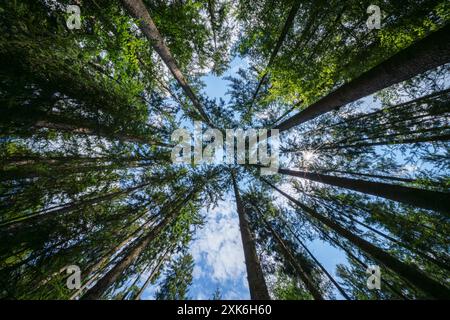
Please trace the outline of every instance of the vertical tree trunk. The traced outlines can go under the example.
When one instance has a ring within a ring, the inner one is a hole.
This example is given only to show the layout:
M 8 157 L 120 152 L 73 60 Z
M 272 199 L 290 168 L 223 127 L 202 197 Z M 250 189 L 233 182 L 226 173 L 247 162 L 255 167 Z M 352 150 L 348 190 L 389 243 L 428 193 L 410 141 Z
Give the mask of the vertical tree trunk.
M 295 204 L 310 216 L 331 229 L 341 236 L 345 238 L 374 259 L 398 274 L 402 278 L 411 283 L 421 290 L 428 294 L 432 297 L 438 299 L 448 299 L 450 296 L 450 289 L 436 281 L 430 278 L 416 268 L 401 261 L 365 240 L 347 230 L 332 220 L 320 214 L 313 209 L 308 207 L 279 189 L 275 186 L 263 178 L 262 180 Z
M 233 185 L 236 201 L 237 211 L 239 218 L 240 229 L 247 272 L 250 294 L 252 300 L 270 300 L 270 298 L 260 263 L 256 250 L 254 240 L 246 216 L 235 178 L 234 173 L 231 174 Z
M 414 206 L 430 210 L 434 210 L 450 216 L 450 194 L 436 191 L 432 191 L 378 182 L 374 182 L 326 175 L 324 174 L 300 171 L 294 171 L 286 169 L 278 169 L 279 173 L 315 181 L 322 183 L 340 187 L 384 198 Z
M 360 76 L 339 88 L 313 104 L 307 108 L 276 126 L 275 128 L 284 131 L 349 103 L 357 100 L 392 85 L 411 78 L 416 75 L 424 72 L 444 64 L 450 61 L 450 24 L 423 39 L 404 49 Z

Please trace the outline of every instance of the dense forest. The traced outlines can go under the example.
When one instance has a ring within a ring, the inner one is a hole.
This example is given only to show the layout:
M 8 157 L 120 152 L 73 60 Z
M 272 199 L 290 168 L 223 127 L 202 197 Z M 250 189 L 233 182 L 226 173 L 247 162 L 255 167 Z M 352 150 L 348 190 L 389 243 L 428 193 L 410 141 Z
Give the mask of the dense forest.
M 189 292 L 196 262 L 189 249 L 198 232 L 208 223 L 208 213 L 222 201 L 231 201 L 238 219 L 250 297 L 256 300 L 350 299 L 450 299 L 450 1 L 441 0 L 285 0 L 25 0 L 0 3 L 0 299 L 108 299 L 139 300 L 151 289 L 156 300 L 193 299 Z M 200 130 L 217 129 L 279 129 L 280 164 L 275 175 L 261 175 L 262 164 L 208 163 L 174 164 L 171 159 L 173 131 L 195 122 L 202 122 Z M 309 245 L 318 241 L 334 248 L 346 259 L 331 270 Z M 228 100 L 205 95 L 205 75 L 226 78 Z M 380 289 L 368 286 L 368 266 L 378 266 L 382 272 Z M 380 28 L 370 27 L 370 6 L 380 7 Z M 81 283 L 74 288 L 67 285 L 72 275 L 69 266 L 79 267 Z M 230 64 L 237 59 L 247 64 L 230 74 Z M 212 299 L 221 299 L 220 289 L 204 294 Z

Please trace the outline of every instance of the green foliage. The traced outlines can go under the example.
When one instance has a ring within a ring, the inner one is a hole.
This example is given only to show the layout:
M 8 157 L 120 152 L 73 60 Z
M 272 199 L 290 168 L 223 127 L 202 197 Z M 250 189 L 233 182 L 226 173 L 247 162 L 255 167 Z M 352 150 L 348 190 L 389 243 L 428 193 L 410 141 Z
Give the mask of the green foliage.
M 67 29 L 65 6 L 74 1 L 3 1 L 0 5 L 0 299 L 78 299 L 100 285 L 97 298 L 138 299 L 150 285 L 156 289 L 156 300 L 188 299 L 195 260 L 187 251 L 198 229 L 204 227 L 208 217 L 205 212 L 225 199 L 232 186 L 230 170 L 234 172 L 242 193 L 242 206 L 253 240 L 245 246 L 254 246 L 272 298 L 294 300 L 313 299 L 313 292 L 333 300 L 343 291 L 353 299 L 375 299 L 430 298 L 434 295 L 418 288 L 418 282 L 386 267 L 386 261 L 357 244 L 367 240 L 399 264 L 421 270 L 425 278 L 448 287 L 450 224 L 445 214 L 327 184 L 277 175 L 262 180 L 254 166 L 214 165 L 176 166 L 170 162 L 171 132 L 198 117 L 191 96 L 181 87 L 140 29 L 140 22 L 132 18 L 119 1 L 80 1 L 82 29 Z M 430 0 L 384 1 L 312 1 L 188 0 L 178 1 L 144 0 L 143 2 L 176 63 L 212 123 L 222 130 L 232 128 L 271 128 L 298 109 L 306 108 L 336 89 L 449 23 L 449 1 Z M 371 98 L 349 104 L 304 123 L 281 140 L 281 166 L 369 183 L 379 189 L 390 183 L 445 196 L 449 190 L 449 68 L 447 64 L 375 93 Z M 204 74 L 227 75 L 229 101 L 212 99 L 202 94 Z M 320 242 L 339 251 L 349 259 L 331 270 L 308 248 Z M 382 264 L 384 287 L 380 292 L 367 289 L 365 265 Z M 381 30 L 370 30 L 365 26 L 369 4 L 380 5 L 383 17 Z M 74 264 L 80 266 L 83 286 L 79 291 L 68 290 L 66 267 Z M 265 182 L 282 185 L 302 206 L 282 198 Z M 230 73 L 229 64 L 234 57 L 249 63 L 249 67 Z M 336 225 L 351 233 L 352 241 L 338 233 Z M 298 5 L 292 24 L 286 24 L 288 15 Z M 222 292 L 217 288 L 211 299 L 222 299 Z M 320 216 L 337 224 L 325 224 Z
M 192 272 L 194 267 L 194 263 L 192 255 L 184 253 L 178 258 L 170 263 L 169 267 L 165 274 L 165 278 L 160 288 L 157 292 L 156 297 L 157 300 L 188 300 L 188 288 L 192 281 Z

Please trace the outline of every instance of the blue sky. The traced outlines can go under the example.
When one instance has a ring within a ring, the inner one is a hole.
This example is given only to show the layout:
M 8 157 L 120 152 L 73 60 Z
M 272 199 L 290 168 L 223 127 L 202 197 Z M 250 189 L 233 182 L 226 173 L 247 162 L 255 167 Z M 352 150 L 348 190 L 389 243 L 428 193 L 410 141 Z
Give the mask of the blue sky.
M 231 76 L 235 76 L 240 67 L 241 68 L 244 69 L 248 67 L 248 63 L 243 59 L 237 57 L 231 61 L 229 68 L 222 76 L 218 77 L 210 74 L 202 78 L 206 86 L 203 91 L 205 95 L 211 98 L 217 98 L 217 99 L 221 98 L 228 103 L 229 98 L 226 94 L 228 87 L 228 81 L 224 80 L 225 77 Z
M 249 295 L 244 258 L 234 198 L 229 192 L 216 208 L 209 210 L 203 208 L 203 213 L 206 217 L 206 225 L 195 235 L 195 239 L 192 243 L 190 250 L 195 260 L 196 265 L 193 274 L 193 283 L 190 289 L 190 298 L 195 299 L 210 299 L 213 293 L 218 287 L 221 292 L 223 299 L 250 299 Z M 249 66 L 244 59 L 236 58 L 231 62 L 229 70 L 221 77 L 210 75 L 203 77 L 206 86 L 203 93 L 211 98 L 221 98 L 228 102 L 229 98 L 226 94 L 228 82 L 222 78 L 231 75 L 235 75 L 239 68 L 245 68 Z M 307 244 L 309 248 L 326 269 L 335 275 L 335 264 L 345 263 L 345 257 L 340 251 L 321 241 L 317 240 Z
M 218 207 L 210 210 L 204 209 L 202 213 L 207 217 L 206 225 L 196 235 L 190 250 L 194 257 L 196 263 L 193 276 L 193 283 L 190 289 L 190 296 L 194 299 L 209 299 L 217 288 L 221 291 L 223 299 L 250 299 L 249 295 L 242 244 L 239 229 L 239 224 L 234 201 L 231 194 L 226 194 L 224 201 L 219 202 Z M 236 57 L 230 64 L 229 69 L 221 76 L 208 75 L 202 78 L 206 86 L 202 93 L 211 98 L 221 98 L 228 103 L 229 98 L 226 94 L 228 83 L 224 78 L 231 75 L 235 75 L 239 68 L 247 67 L 246 61 Z
M 249 299 L 249 294 L 244 256 L 239 228 L 239 223 L 233 194 L 229 192 L 224 195 L 224 200 L 219 202 L 217 207 L 211 209 L 203 208 L 201 213 L 206 217 L 205 226 L 196 233 L 190 247 L 190 252 L 193 256 L 195 261 L 195 267 L 193 271 L 193 282 L 189 290 L 189 297 L 194 300 L 201 299 L 210 299 L 215 291 L 219 289 L 222 295 L 222 299 L 230 300 Z M 333 247 L 324 241 L 318 240 L 308 241 L 304 239 L 304 243 L 320 263 L 339 281 L 336 275 L 336 265 L 341 264 L 348 265 L 346 256 L 342 251 Z M 229 69 L 220 77 L 209 75 L 202 77 L 205 85 L 202 93 L 210 98 L 221 98 L 226 102 L 230 101 L 226 93 L 228 89 L 228 81 L 223 79 L 228 76 L 234 76 L 240 68 L 248 68 L 248 62 L 236 57 L 231 63 Z M 360 108 L 378 107 L 379 103 L 371 96 L 360 100 L 364 103 Z M 155 291 L 158 288 L 157 284 L 148 288 L 143 296 L 143 299 L 153 299 Z M 274 191 L 273 195 L 276 199 L 276 203 L 285 206 L 287 200 Z M 279 186 L 283 191 L 293 194 L 293 190 L 288 181 Z M 333 293 L 338 300 L 343 298 L 335 288 Z M 241 182 L 239 187 L 244 191 L 247 183 Z

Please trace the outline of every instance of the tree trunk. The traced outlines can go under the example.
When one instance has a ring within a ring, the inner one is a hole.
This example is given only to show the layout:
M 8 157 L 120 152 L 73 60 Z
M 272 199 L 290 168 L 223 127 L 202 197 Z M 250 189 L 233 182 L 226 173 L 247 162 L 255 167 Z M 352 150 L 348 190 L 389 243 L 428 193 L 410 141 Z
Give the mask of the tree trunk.
M 260 263 L 256 250 L 254 240 L 247 220 L 245 211 L 239 192 L 233 171 L 231 174 L 236 201 L 237 211 L 239 217 L 239 221 L 245 259 L 250 295 L 252 300 L 270 300 L 270 298 Z
M 53 129 L 53 130 L 70 132 L 76 134 L 83 134 L 108 138 L 112 139 L 116 139 L 123 142 L 130 142 L 146 144 L 159 146 L 164 147 L 172 147 L 172 145 L 157 141 L 137 136 L 132 136 L 124 134 L 117 133 L 111 134 L 107 134 L 101 130 L 91 129 L 93 128 L 79 127 L 74 125 L 63 123 L 57 123 L 46 121 L 40 120 L 42 121 L 37 121 L 34 125 L 35 128 L 42 128 Z
M 322 233 L 323 237 L 338 247 L 345 252 L 348 256 L 365 269 L 369 268 L 368 267 L 364 262 L 353 254 L 350 250 L 330 236 L 330 235 L 322 230 L 316 226 L 317 230 Z M 408 300 L 408 297 L 407 297 L 388 282 L 384 279 L 382 277 L 381 281 L 392 293 L 396 294 L 396 295 L 404 300 Z
M 311 180 L 326 184 L 340 187 L 368 194 L 381 197 L 395 201 L 426 209 L 440 212 L 450 217 L 450 194 L 436 191 L 432 191 L 384 183 L 338 177 L 316 173 L 300 171 L 294 171 L 286 169 L 278 169 L 279 173 Z
M 0 182 L 11 181 L 15 181 L 23 179 L 28 179 L 41 177 L 50 178 L 55 178 L 59 176 L 67 177 L 67 175 L 91 172 L 101 172 L 105 170 L 123 170 L 131 168 L 144 168 L 153 165 L 159 161 L 168 162 L 166 159 L 149 159 L 143 161 L 153 161 L 151 162 L 141 162 L 137 160 L 124 161 L 119 159 L 108 161 L 111 163 L 105 164 L 96 163 L 87 165 L 82 163 L 69 163 L 54 165 L 45 168 L 22 166 L 19 168 L 4 170 L 0 172 Z
M 0 231 L 11 234 L 24 227 L 32 225 L 34 227 L 50 219 L 72 211 L 83 206 L 95 204 L 104 201 L 113 199 L 121 195 L 130 193 L 136 190 L 145 187 L 151 183 L 145 183 L 137 186 L 128 188 L 124 190 L 118 191 L 104 195 L 85 200 L 77 201 L 64 205 L 57 207 L 57 209 L 43 213 L 37 213 L 23 218 L 17 221 L 17 220 L 0 225 Z
M 152 45 L 154 49 L 162 59 L 186 94 L 202 117 L 204 121 L 211 125 L 209 118 L 203 109 L 193 90 L 192 90 L 180 69 L 178 67 L 175 60 L 172 55 L 169 48 L 165 44 L 163 39 L 142 0 L 122 0 L 123 5 L 133 18 L 140 20 L 140 28 Z
M 293 24 L 296 15 L 300 7 L 301 1 L 299 0 L 295 0 L 292 6 L 288 16 L 286 20 L 281 33 L 270 56 L 269 61 L 266 67 L 267 68 L 271 66 L 281 47 L 287 35 Z M 252 107 L 257 97 L 259 91 L 262 85 L 267 77 L 267 72 L 265 72 L 261 78 L 253 95 L 252 99 L 252 103 L 250 107 Z
M 350 300 L 351 300 L 350 296 L 348 296 L 344 289 L 341 286 L 326 269 L 317 259 L 313 254 L 303 242 L 297 234 L 282 216 L 280 216 L 281 219 L 283 223 L 291 234 L 294 236 L 297 241 L 310 256 L 313 260 L 318 266 L 326 275 L 329 279 L 334 285 L 345 299 Z
M 274 128 L 284 131 L 347 104 L 369 95 L 394 84 L 410 79 L 414 76 L 444 64 L 450 61 L 450 24 L 423 39 L 404 49 L 360 76 L 339 88 L 313 104 L 307 108 L 278 125 Z
M 140 255 L 152 241 L 158 237 L 168 225 L 175 221 L 179 214 L 181 209 L 190 201 L 197 191 L 194 188 L 182 201 L 177 204 L 170 203 L 165 207 L 161 209 L 162 214 L 166 214 L 161 222 L 144 236 L 136 240 L 130 247 L 127 252 L 114 267 L 107 272 L 100 280 L 80 298 L 84 300 L 91 299 L 100 299 L 102 295 L 121 275 Z
M 417 143 L 436 142 L 445 142 L 450 140 L 450 134 L 446 134 L 442 135 L 437 135 L 422 137 L 411 138 L 395 140 L 387 141 L 370 142 L 364 143 L 358 143 L 345 145 L 327 146 L 319 148 L 321 151 L 326 150 L 338 150 L 342 149 L 361 148 L 377 146 L 384 145 L 388 145 L 411 144 Z
M 327 276 L 330 280 L 340 292 L 345 299 L 350 300 L 350 298 L 339 284 L 315 257 L 309 249 L 303 243 L 298 236 L 292 229 L 284 218 L 279 214 L 278 216 L 281 220 L 290 233 L 294 236 L 298 243 L 304 248 L 313 260 L 318 266 Z M 264 223 L 271 229 L 269 230 L 273 230 L 269 224 L 269 222 L 265 219 L 263 214 L 260 209 L 255 203 L 251 202 L 251 205 L 255 208 L 259 215 L 264 221 Z M 321 295 L 320 293 L 319 291 L 319 295 Z
M 369 118 L 384 117 L 386 113 L 391 114 L 399 114 L 398 110 L 406 109 L 409 116 L 411 109 L 418 105 L 423 104 L 432 104 L 435 100 L 444 99 L 448 100 L 447 97 L 450 93 L 450 89 L 440 91 L 427 95 L 392 106 L 383 107 L 375 111 L 368 113 L 362 113 L 354 115 L 342 120 L 332 124 L 308 130 L 301 133 L 304 135 L 313 135 L 311 134 L 320 135 L 323 133 L 323 130 L 329 130 L 329 129 L 343 125 L 348 125 L 359 122 L 364 121 Z
M 432 297 L 438 299 L 448 299 L 450 296 L 450 289 L 436 281 L 428 277 L 418 269 L 401 261 L 365 240 L 347 230 L 332 220 L 320 214 L 313 209 L 301 203 L 266 180 L 262 178 L 262 180 L 288 199 L 294 203 L 311 217 L 317 220 L 351 242 L 361 250 L 396 273 L 401 277 L 414 285 L 421 290 L 427 293 Z
M 307 289 L 311 294 L 315 300 L 324 300 L 324 299 L 321 293 L 314 284 L 314 282 L 308 274 L 304 270 L 304 269 L 294 256 L 284 241 L 280 236 L 264 218 L 263 216 L 262 218 L 265 224 L 276 241 L 284 256 L 286 260 L 288 260 L 292 266 L 293 266 L 301 280 L 304 284 Z
M 98 277 L 100 270 L 106 266 L 108 261 L 111 260 L 111 257 L 122 248 L 126 246 L 134 237 L 140 236 L 139 233 L 143 233 L 147 228 L 149 228 L 156 218 L 152 216 L 149 220 L 133 232 L 127 236 L 118 244 L 111 249 L 96 262 L 90 265 L 87 269 L 82 271 L 82 278 L 88 277 L 91 273 L 93 274 L 90 279 L 89 279 L 69 298 L 72 300 L 79 296 L 84 289 L 92 284 Z M 140 216 L 131 223 L 134 222 L 142 216 Z
M 164 262 L 167 258 L 171 250 L 169 249 L 167 249 L 163 256 L 160 259 L 155 267 L 151 272 L 147 279 L 137 294 L 136 297 L 133 298 L 133 300 L 140 300 L 142 295 L 147 287 L 158 273 L 162 266 Z
M 428 254 L 429 253 L 435 256 L 439 256 L 437 253 L 431 250 L 428 250 L 428 253 L 418 248 L 405 243 L 400 239 L 395 238 L 372 227 L 364 222 L 360 221 L 350 214 L 340 211 L 339 214 L 347 218 L 354 223 L 359 225 L 388 240 L 408 250 L 426 260 L 446 270 L 450 271 L 450 265 L 443 259 L 445 261 L 438 260 Z M 336 208 L 324 203 L 323 199 L 315 196 L 311 196 L 314 198 L 325 208 L 330 211 L 336 211 Z
M 397 177 L 393 176 L 379 175 L 373 174 L 369 174 L 356 172 L 340 170 L 326 170 L 327 173 L 330 172 L 345 174 L 360 176 L 372 178 L 397 181 L 408 183 L 412 183 L 415 181 L 414 179 Z

